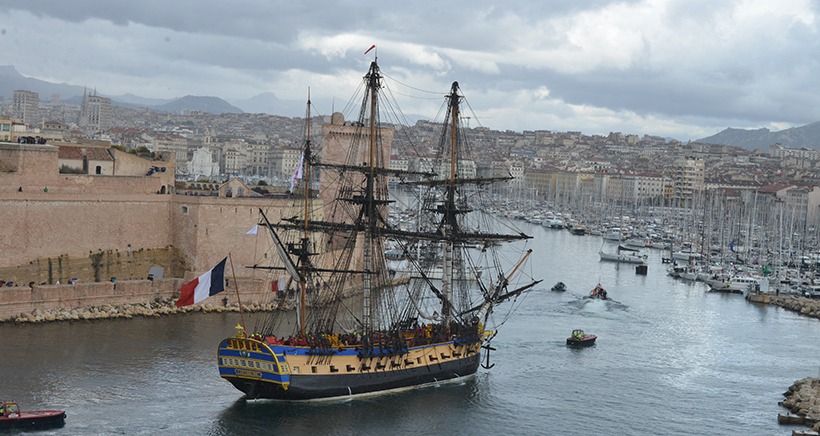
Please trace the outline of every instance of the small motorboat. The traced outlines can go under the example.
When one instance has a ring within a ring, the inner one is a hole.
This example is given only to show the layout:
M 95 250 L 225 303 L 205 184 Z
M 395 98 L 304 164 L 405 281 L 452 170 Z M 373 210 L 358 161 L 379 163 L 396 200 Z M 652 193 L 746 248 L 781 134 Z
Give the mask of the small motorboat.
M 0 402 L 0 429 L 15 428 L 27 428 L 56 427 L 64 425 L 66 415 L 64 411 L 60 410 L 43 410 L 21 411 L 18 404 L 14 402 Z
M 581 329 L 576 329 L 572 331 L 571 336 L 566 339 L 566 343 L 568 346 L 579 347 L 586 347 L 594 345 L 597 338 L 596 335 L 587 334 Z
M 563 292 L 567 290 L 567 289 L 566 285 L 562 282 L 558 281 L 551 289 L 551 291 L 559 292 Z
M 607 292 L 602 286 L 599 282 L 595 287 L 589 294 L 586 298 L 597 299 L 606 300 L 608 299 Z
M 575 235 L 585 235 L 587 232 L 587 228 L 581 225 L 575 225 L 571 227 L 570 232 Z

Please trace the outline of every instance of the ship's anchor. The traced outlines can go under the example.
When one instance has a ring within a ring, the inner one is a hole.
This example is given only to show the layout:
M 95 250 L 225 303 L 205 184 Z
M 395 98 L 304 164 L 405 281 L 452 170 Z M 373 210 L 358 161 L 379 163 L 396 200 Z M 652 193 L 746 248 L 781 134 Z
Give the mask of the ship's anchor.
M 480 365 L 485 369 L 489 369 L 495 366 L 495 364 L 490 364 L 490 351 L 497 350 L 490 345 L 490 341 L 494 338 L 497 332 L 495 332 L 485 340 L 485 344 L 481 347 L 488 351 L 486 351 L 486 356 L 485 363 Z
M 495 348 L 490 346 L 489 343 L 481 347 L 487 350 L 486 355 L 485 363 L 481 364 L 482 368 L 489 369 L 495 366 L 495 364 L 490 364 L 490 351 L 492 350 L 496 350 Z

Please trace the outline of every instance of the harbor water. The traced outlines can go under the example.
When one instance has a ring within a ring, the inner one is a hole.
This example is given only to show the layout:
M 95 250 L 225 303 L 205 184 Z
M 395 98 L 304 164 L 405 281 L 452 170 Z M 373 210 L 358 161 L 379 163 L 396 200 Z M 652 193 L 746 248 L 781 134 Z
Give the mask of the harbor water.
M 561 435 L 615 434 L 620 435 L 712 435 L 725 434 L 786 435 L 796 428 L 776 424 L 783 392 L 797 379 L 817 375 L 820 362 L 820 321 L 778 308 L 751 304 L 738 295 L 707 293 L 705 284 L 679 282 L 667 276 L 660 251 L 651 251 L 647 276 L 635 274 L 635 266 L 599 261 L 600 237 L 575 235 L 534 225 L 523 229 L 536 237 L 528 243 L 534 250 L 531 274 L 545 281 L 517 300 L 517 311 L 507 318 L 506 305 L 498 308 L 495 315 L 501 324 L 489 362 L 495 366 L 465 381 L 378 396 L 302 404 L 243 400 L 241 393 L 218 377 L 215 359 L 218 340 L 232 334 L 240 314 L 192 314 L 155 318 L 28 325 L 0 325 L 0 399 L 17 401 L 26 409 L 58 408 L 67 410 L 66 426 L 40 434 L 162 434 L 231 435 L 237 434 L 384 435 L 392 434 Z M 599 336 L 595 347 L 568 349 L 564 339 L 577 327 Z M 607 289 L 610 302 L 582 298 L 599 282 Z M 549 291 L 558 280 L 567 284 L 568 292 Z

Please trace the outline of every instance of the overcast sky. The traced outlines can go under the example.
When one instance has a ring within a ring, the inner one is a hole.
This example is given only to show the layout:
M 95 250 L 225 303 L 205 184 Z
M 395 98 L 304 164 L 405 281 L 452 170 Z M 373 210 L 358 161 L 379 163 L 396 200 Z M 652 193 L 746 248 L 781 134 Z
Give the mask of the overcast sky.
M 469 123 L 494 129 L 572 131 L 595 134 L 614 132 L 657 135 L 686 140 L 712 135 L 728 127 L 782 129 L 820 121 L 820 41 L 818 15 L 820 3 L 810 0 L 651 0 L 415 1 L 277 1 L 149 0 L 133 1 L 61 0 L 0 0 L 0 64 L 13 64 L 21 74 L 44 80 L 92 87 L 105 95 L 131 94 L 166 100 L 187 95 L 211 95 L 227 99 L 245 99 L 264 92 L 274 92 L 279 99 L 304 101 L 309 86 L 316 101 L 335 101 L 337 111 L 357 89 L 373 55 L 362 53 L 376 43 L 379 63 L 404 113 L 435 117 L 451 83 L 457 80 L 476 118 Z M 322 114 L 330 114 L 331 107 L 317 107 Z

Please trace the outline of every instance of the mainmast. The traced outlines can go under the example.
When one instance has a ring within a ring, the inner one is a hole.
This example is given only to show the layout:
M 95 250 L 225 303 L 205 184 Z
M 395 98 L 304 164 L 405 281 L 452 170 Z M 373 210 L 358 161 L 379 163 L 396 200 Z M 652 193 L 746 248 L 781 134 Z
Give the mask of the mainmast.
M 376 140 L 377 128 L 377 93 L 380 87 L 380 76 L 376 59 L 374 60 L 366 77 L 368 90 L 370 98 L 369 105 L 369 169 L 366 175 L 366 185 L 365 189 L 366 201 L 365 207 L 366 219 L 366 229 L 364 237 L 363 258 L 363 268 L 365 272 L 363 279 L 363 317 L 362 321 L 364 330 L 369 331 L 372 326 L 372 314 L 371 301 L 372 281 L 371 276 L 372 262 L 372 246 L 376 228 L 376 205 L 375 201 L 376 151 L 377 144 Z

